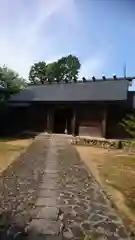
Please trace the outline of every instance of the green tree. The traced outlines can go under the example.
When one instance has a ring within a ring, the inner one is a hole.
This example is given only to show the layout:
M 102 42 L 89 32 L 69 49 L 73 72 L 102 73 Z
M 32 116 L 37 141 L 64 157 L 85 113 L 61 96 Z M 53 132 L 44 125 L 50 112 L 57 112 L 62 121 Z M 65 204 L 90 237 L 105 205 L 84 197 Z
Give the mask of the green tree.
M 19 76 L 16 72 L 10 69 L 5 66 L 1 67 L 0 68 L 0 85 L 4 87 L 5 88 L 7 88 L 9 95 L 12 94 L 16 93 L 23 89 L 27 85 L 26 80 L 20 77 Z
M 47 64 L 44 62 L 35 63 L 31 68 L 30 70 L 29 77 L 30 82 L 34 84 L 42 83 L 43 84 L 46 82 L 52 83 L 53 82 L 76 82 L 78 77 L 79 70 L 81 65 L 77 57 L 76 57 L 72 55 L 68 55 L 68 56 L 60 58 L 59 60 L 51 63 Z
M 11 95 L 12 95 L 20 91 L 24 88 L 26 87 L 27 83 L 23 78 L 19 77 L 19 75 L 14 71 L 10 69 L 5 66 L 1 67 L 0 68 L 0 118 L 2 126 L 3 124 L 4 123 L 7 111 L 7 101 Z
M 46 63 L 42 61 L 43 62 L 39 62 L 32 65 L 29 73 L 29 79 L 31 83 L 35 84 L 39 83 L 43 84 L 47 81 L 46 70 Z
M 60 76 L 60 71 L 59 67 L 58 62 L 53 62 L 48 64 L 47 65 L 46 70 L 47 74 L 47 78 L 48 82 L 51 82 L 49 83 L 54 82 L 60 82 L 61 81 Z
M 132 138 L 135 138 L 135 112 L 132 113 L 134 114 L 127 114 L 125 118 L 123 118 L 122 122 L 120 124 L 125 130 Z
M 81 65 L 78 58 L 77 57 L 72 55 L 68 55 L 67 57 L 62 57 L 62 58 L 58 60 L 59 72 L 61 80 L 61 81 L 68 82 L 76 82 L 78 77 L 79 70 L 81 66 Z

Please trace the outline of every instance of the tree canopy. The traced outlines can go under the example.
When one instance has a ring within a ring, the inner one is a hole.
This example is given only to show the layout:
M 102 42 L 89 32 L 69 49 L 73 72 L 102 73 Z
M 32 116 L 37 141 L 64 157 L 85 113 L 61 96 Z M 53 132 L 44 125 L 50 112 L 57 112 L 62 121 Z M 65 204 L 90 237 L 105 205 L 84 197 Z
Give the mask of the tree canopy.
M 10 69 L 5 66 L 1 67 L 0 68 L 0 85 L 6 88 L 7 88 L 9 95 L 12 94 L 16 93 L 23 89 L 25 87 L 26 83 L 26 82 L 23 78 L 19 77 L 19 75 L 14 71 Z
M 32 65 L 29 74 L 29 79 L 31 83 L 35 84 L 39 83 L 43 84 L 46 82 L 50 82 L 48 83 L 55 82 L 70 82 L 77 81 L 79 70 L 81 66 L 81 65 L 78 58 L 77 57 L 72 55 L 67 55 L 69 56 L 63 57 L 54 62 L 47 64 L 44 62 L 39 62 Z
M 33 64 L 30 70 L 29 75 L 29 79 L 31 83 L 35 84 L 39 83 L 39 82 L 43 84 L 46 80 L 47 76 L 46 75 L 46 63 L 44 62 L 39 62 L 34 64 Z

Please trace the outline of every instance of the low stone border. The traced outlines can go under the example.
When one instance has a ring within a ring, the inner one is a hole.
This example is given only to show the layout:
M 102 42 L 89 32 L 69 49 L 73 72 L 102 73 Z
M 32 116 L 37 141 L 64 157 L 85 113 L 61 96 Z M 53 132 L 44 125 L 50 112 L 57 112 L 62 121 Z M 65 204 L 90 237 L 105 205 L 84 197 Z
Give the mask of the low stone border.
M 135 142 L 134 142 L 131 140 L 115 140 L 99 139 L 94 139 L 82 137 L 75 137 L 71 140 L 71 144 L 76 145 L 82 145 L 96 147 L 108 149 L 118 149 L 129 148 L 131 147 L 135 149 Z

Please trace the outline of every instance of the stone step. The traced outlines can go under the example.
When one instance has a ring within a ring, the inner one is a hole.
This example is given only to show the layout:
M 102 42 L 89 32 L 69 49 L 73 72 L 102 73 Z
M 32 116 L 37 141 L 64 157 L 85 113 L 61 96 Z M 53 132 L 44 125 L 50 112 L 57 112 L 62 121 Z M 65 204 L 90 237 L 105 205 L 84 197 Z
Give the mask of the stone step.
M 45 219 L 53 221 L 57 221 L 59 217 L 60 212 L 59 208 L 55 207 L 41 207 L 39 210 L 39 211 L 36 217 L 38 219 Z

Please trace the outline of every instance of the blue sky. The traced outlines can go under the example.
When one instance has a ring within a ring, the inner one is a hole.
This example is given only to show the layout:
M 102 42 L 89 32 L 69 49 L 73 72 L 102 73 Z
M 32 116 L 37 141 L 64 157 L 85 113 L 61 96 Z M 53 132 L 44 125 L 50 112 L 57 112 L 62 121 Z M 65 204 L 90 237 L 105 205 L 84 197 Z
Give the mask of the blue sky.
M 123 67 L 125 62 L 127 66 L 127 75 L 135 75 L 135 1 L 133 0 L 0 0 L 0 27 L 1 31 L 0 38 L 0 65 L 6 64 L 9 67 L 17 71 L 21 76 L 28 77 L 28 73 L 31 65 L 35 62 L 43 60 L 47 62 L 53 61 L 64 55 L 71 54 L 75 54 L 80 59 L 82 66 L 80 72 L 80 77 L 85 76 L 87 79 L 94 75 L 99 78 L 103 74 L 109 77 L 115 73 L 119 76 L 123 75 Z

